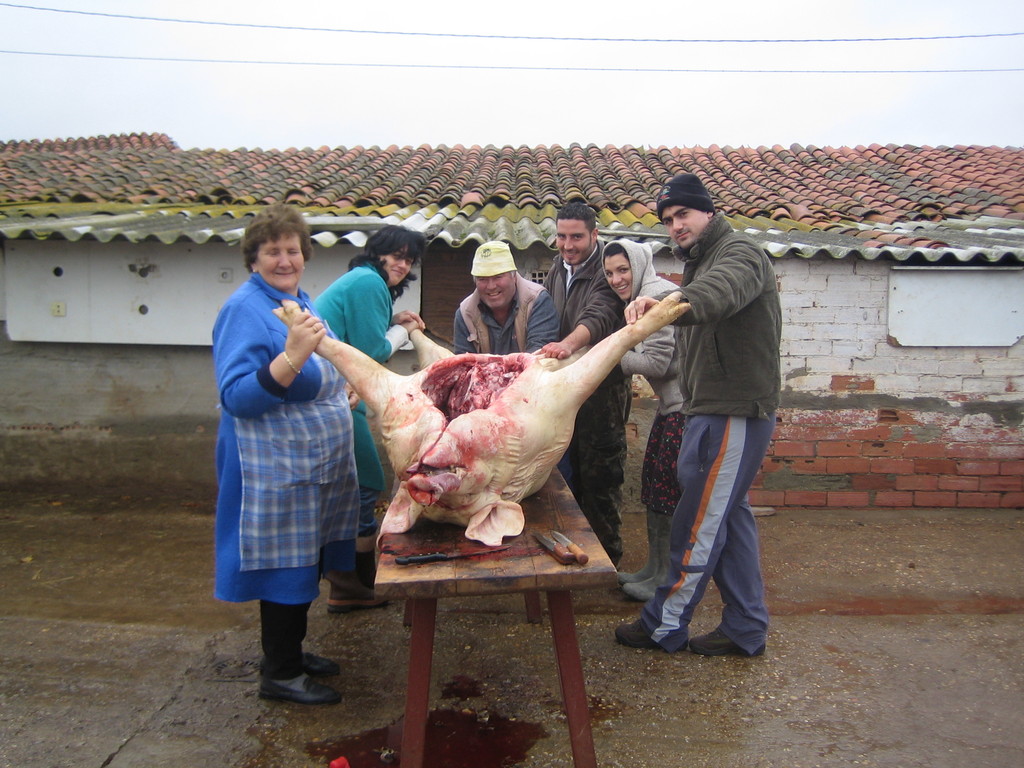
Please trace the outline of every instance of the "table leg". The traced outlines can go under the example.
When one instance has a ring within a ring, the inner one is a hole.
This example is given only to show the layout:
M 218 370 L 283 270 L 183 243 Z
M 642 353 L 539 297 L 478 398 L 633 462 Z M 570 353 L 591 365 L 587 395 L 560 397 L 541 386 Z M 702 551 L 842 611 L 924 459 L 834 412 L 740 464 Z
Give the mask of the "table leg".
M 428 713 L 433 647 L 436 617 L 436 598 L 417 598 L 406 601 L 410 609 L 412 624 L 405 712 L 401 742 L 400 761 L 403 768 L 422 768 Z
M 539 592 L 534 591 L 524 593 L 526 613 L 528 623 L 542 623 L 543 610 L 541 605 Z
M 575 768 L 597 768 L 589 711 L 586 694 L 581 659 L 575 625 L 570 591 L 547 591 L 547 597 L 563 702 L 566 713 Z

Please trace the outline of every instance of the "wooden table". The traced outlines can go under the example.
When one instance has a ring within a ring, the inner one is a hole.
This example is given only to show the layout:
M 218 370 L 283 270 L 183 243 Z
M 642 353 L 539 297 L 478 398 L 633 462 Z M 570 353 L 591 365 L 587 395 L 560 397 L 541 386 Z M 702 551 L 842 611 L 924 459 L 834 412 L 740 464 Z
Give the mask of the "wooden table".
M 416 565 L 395 565 L 395 556 L 430 552 L 475 553 L 489 549 L 480 543 L 466 539 L 462 528 L 421 520 L 408 533 L 387 535 L 383 540 L 375 587 L 377 596 L 391 600 L 407 599 L 407 615 L 412 620 L 408 677 L 400 756 L 402 768 L 422 768 L 429 699 L 437 598 L 525 593 L 528 619 L 540 620 L 539 591 L 546 591 L 563 702 L 566 713 L 575 768 L 597 767 L 570 590 L 614 587 L 617 583 L 616 571 L 587 522 L 560 474 L 555 470 L 542 489 L 522 502 L 527 525 L 520 536 L 504 539 L 505 550 L 471 557 Z M 546 534 L 551 530 L 561 531 L 586 551 L 590 558 L 586 565 L 561 565 L 542 548 L 533 536 L 534 531 Z

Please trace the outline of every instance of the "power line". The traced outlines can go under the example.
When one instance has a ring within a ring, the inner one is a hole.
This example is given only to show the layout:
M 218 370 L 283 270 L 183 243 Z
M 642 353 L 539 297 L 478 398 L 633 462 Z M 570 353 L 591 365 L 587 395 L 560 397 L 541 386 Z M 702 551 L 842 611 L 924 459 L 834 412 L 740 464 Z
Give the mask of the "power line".
M 517 65 L 486 65 L 476 64 L 466 65 L 444 64 L 334 62 L 315 62 L 159 57 L 4 50 L 0 50 L 0 54 L 50 57 L 176 63 L 326 67 L 471 70 L 536 71 L 566 71 L 577 72 L 673 74 L 681 73 L 694 74 L 965 74 L 1019 72 L 1024 71 L 1024 67 L 983 69 L 979 68 L 921 69 L 914 70 L 886 69 L 818 70 L 780 69 L 670 68 L 601 67 L 543 66 Z
M 287 25 L 271 25 L 234 22 L 182 19 L 55 8 L 0 2 L 0 6 L 16 9 L 128 20 L 283 31 L 320 32 L 371 35 L 381 35 L 498 40 L 519 40 L 565 42 L 675 43 L 738 44 L 848 43 L 930 41 L 996 38 L 1024 36 L 1024 32 L 1012 32 L 900 37 L 761 39 L 698 39 L 572 37 L 484 34 L 332 28 L 324 28 Z M 974 71 L 999 71 L 995 70 L 969 70 Z

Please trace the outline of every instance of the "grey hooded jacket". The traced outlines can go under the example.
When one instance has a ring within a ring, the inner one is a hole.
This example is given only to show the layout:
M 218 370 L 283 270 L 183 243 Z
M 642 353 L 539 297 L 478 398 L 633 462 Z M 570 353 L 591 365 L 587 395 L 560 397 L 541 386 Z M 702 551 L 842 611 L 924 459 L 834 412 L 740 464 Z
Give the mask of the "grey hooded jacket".
M 671 325 L 657 331 L 625 354 L 620 362 L 620 366 L 627 375 L 639 374 L 645 377 L 659 399 L 658 411 L 661 415 L 680 411 L 684 404 L 684 398 L 680 389 L 680 348 L 678 340 L 680 329 Z M 632 288 L 630 301 L 640 296 L 656 297 L 680 289 L 671 282 L 658 276 L 654 268 L 652 252 L 648 245 L 626 240 L 613 241 L 623 247 L 629 262 L 632 274 Z

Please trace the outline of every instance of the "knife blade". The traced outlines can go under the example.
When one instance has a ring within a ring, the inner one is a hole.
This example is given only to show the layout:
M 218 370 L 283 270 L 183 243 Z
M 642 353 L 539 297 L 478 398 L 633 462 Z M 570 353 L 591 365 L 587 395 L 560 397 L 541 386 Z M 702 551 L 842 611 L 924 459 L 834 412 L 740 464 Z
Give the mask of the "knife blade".
M 510 549 L 510 545 L 472 552 L 456 553 L 435 552 L 396 556 L 394 562 L 398 565 L 403 565 L 420 564 L 472 557 L 494 553 Z

